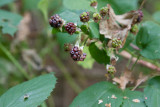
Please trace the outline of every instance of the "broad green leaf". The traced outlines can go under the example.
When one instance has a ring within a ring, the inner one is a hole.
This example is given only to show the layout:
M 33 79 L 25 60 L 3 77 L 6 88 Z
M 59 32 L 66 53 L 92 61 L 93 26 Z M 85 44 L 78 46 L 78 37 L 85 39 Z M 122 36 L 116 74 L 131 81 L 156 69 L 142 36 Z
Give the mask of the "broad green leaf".
M 138 6 L 137 3 L 138 5 L 138 0 L 120 0 L 122 1 L 116 0 L 97 0 L 98 2 L 98 9 L 101 10 L 99 9 L 107 5 L 108 4 L 110 4 L 113 8 L 116 13 L 121 14 L 132 10 L 136 10 Z
M 82 25 L 82 21 L 81 23 L 80 20 L 79 15 L 81 14 L 78 14 L 78 13 L 67 10 L 63 12 L 60 14 L 61 19 L 62 18 L 63 19 L 67 22 L 71 22 L 75 23 L 79 25 Z
M 99 24 L 98 24 L 94 22 L 93 22 L 89 24 L 90 33 L 90 37 L 93 38 L 99 38 L 100 37 L 99 30 Z
M 93 85 L 86 89 L 77 96 L 73 101 L 70 106 L 71 107 L 105 107 L 105 104 L 107 104 L 111 103 L 111 107 L 145 107 L 143 100 L 142 93 L 138 92 L 135 91 L 135 92 L 129 90 L 125 90 L 123 91 L 114 85 L 108 82 L 101 82 Z M 139 103 L 138 103 L 131 101 L 135 99 L 141 100 L 140 101 Z M 99 100 L 102 100 L 103 102 L 99 104 Z M 123 98 L 127 97 L 126 98 L 126 99 Z
M 79 61 L 78 64 L 82 66 L 84 68 L 88 69 L 92 69 L 93 65 L 95 61 L 94 60 L 91 56 L 89 50 L 89 49 L 86 45 L 83 50 L 83 52 L 87 54 L 86 59 L 83 61 Z
M 160 105 L 160 100 L 159 102 L 160 98 L 160 76 L 158 76 L 153 78 L 149 81 L 148 85 L 144 90 L 144 97 L 146 97 L 145 102 L 148 107 L 159 107 Z
M 15 0 L 0 0 L 0 7 L 9 3 L 13 2 Z
M 154 20 L 158 22 L 159 24 L 160 22 L 160 11 L 158 11 L 154 13 L 153 16 Z
M 123 103 L 122 107 L 146 107 L 144 103 L 144 98 L 142 93 L 137 91 L 131 91 L 127 89 L 125 91 L 124 89 L 123 96 L 125 96 L 123 99 Z M 138 100 L 141 102 L 134 102 L 134 100 Z M 127 97 L 126 99 L 124 98 Z
M 105 51 L 98 48 L 95 44 L 96 43 L 92 43 L 91 45 L 90 43 L 89 50 L 91 55 L 98 63 L 103 64 L 108 64 L 110 62 L 110 58 Z
M 20 15 L 6 11 L 2 10 L 0 10 L 0 27 L 2 27 L 2 31 L 5 35 L 6 33 L 12 35 L 12 37 L 17 30 L 17 27 L 19 23 L 22 18 Z
M 78 34 L 75 34 L 71 35 L 67 33 L 62 33 L 60 32 L 56 34 L 56 36 L 58 41 L 61 46 L 62 47 L 63 47 L 65 43 L 74 43 L 76 40 L 78 36 Z
M 89 11 L 91 10 L 95 10 L 91 7 L 90 6 L 90 0 L 63 0 L 63 4 L 67 9 L 76 10 L 81 10 L 81 9 Z
M 56 79 L 53 74 L 45 74 L 47 75 L 43 75 L 28 81 L 14 87 L 10 89 L 4 94 L 0 97 L 0 107 L 36 107 L 41 104 L 42 104 L 44 100 L 46 100 L 55 86 L 56 82 Z M 23 98 L 26 96 L 28 98 Z
M 115 11 L 115 12 L 120 14 L 133 10 L 137 10 L 138 8 L 138 0 L 120 0 L 122 1 L 116 0 L 109 0 L 109 2 L 112 6 Z
M 123 100 L 121 99 L 123 98 L 122 95 L 122 91 L 118 88 L 112 84 L 108 82 L 99 82 L 101 83 L 97 83 L 91 86 L 79 94 L 74 100 L 70 106 L 71 107 L 105 107 L 105 104 L 107 104 L 111 103 L 111 106 L 116 107 L 120 107 L 120 104 L 121 106 Z M 116 99 L 111 98 L 112 94 L 113 95 L 114 95 L 118 98 Z M 99 101 L 99 100 L 103 100 L 103 103 L 99 104 L 98 105 Z
M 40 0 L 39 4 L 38 2 L 38 7 L 41 11 L 42 12 L 44 17 L 47 22 L 48 20 L 48 10 L 49 0 Z
M 140 30 L 138 34 L 137 33 L 136 42 L 137 46 L 141 49 L 140 54 L 145 57 L 151 59 L 160 59 L 160 25 L 157 24 L 153 22 L 149 21 L 142 24 L 144 25 L 140 28 Z

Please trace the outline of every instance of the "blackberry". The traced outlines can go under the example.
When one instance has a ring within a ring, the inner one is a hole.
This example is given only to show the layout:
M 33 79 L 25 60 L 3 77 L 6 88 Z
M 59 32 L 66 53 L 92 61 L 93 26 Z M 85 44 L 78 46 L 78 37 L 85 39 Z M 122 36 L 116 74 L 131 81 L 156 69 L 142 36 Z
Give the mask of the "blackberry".
M 65 25 L 65 30 L 71 35 L 76 32 L 76 25 L 73 23 L 71 22 Z
M 94 23 L 95 21 L 96 23 L 100 21 L 101 19 L 101 17 L 98 13 L 94 13 L 93 16 Z
M 83 12 L 80 16 L 80 21 L 83 22 L 88 22 L 90 18 L 89 16 L 89 12 Z
M 123 42 L 119 39 L 116 38 L 112 39 L 112 47 L 114 48 L 121 47 L 122 43 Z
M 96 0 L 92 0 L 90 4 L 91 7 L 97 8 L 97 4 L 98 4 Z
M 51 17 L 49 21 L 49 23 L 52 27 L 56 28 L 59 28 L 63 26 L 63 22 L 61 18 L 60 18 L 58 14 L 56 14 L 52 16 Z
M 76 46 L 74 46 L 70 52 L 70 54 L 73 60 L 76 61 L 84 61 L 85 57 L 86 59 L 86 54 L 85 53 L 81 53 L 83 52 Z
M 104 17 L 106 16 L 108 12 L 108 8 L 106 7 L 102 7 L 100 10 L 100 14 L 103 18 Z

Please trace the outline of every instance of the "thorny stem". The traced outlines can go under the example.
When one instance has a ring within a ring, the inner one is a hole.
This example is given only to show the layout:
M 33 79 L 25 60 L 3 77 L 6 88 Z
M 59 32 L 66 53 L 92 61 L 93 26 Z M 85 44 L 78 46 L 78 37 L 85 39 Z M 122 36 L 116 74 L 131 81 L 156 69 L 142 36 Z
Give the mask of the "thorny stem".
M 19 68 L 19 71 L 23 74 L 25 78 L 29 80 L 30 78 L 26 71 L 25 70 L 20 64 L 8 50 L 4 47 L 2 43 L 0 43 L 0 48 L 5 54 L 12 62 L 17 68 L 18 70 Z
M 140 55 L 138 55 L 137 59 L 133 65 L 131 69 L 131 72 L 133 70 L 138 61 L 140 57 Z

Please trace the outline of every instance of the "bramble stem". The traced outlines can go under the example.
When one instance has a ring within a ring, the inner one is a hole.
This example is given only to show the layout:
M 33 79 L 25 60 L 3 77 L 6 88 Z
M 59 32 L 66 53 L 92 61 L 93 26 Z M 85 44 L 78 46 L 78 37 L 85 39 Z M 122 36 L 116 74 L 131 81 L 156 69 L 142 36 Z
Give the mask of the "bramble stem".
M 2 43 L 0 43 L 0 48 L 5 54 L 12 62 L 17 68 L 24 76 L 25 78 L 29 80 L 30 78 L 26 71 L 25 70 L 20 64 L 8 50 L 4 47 Z
M 140 56 L 139 54 L 136 60 L 131 69 L 131 72 L 133 70 L 138 61 L 140 57 Z

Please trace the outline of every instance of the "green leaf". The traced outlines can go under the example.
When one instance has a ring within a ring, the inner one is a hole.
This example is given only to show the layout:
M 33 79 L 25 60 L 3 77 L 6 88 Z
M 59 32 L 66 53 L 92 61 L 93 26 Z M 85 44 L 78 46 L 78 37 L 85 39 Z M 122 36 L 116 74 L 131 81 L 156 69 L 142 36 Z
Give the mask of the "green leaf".
M 159 43 L 160 39 L 160 26 L 157 24 L 153 22 L 149 21 L 142 24 L 144 25 L 140 28 L 140 30 L 138 34 L 137 33 L 136 42 L 137 46 L 141 49 L 140 54 L 145 57 L 151 59 L 160 59 L 160 41 Z
M 105 107 L 105 104 L 107 104 L 111 103 L 111 107 L 121 107 L 122 104 L 122 107 L 145 107 L 145 106 L 142 99 L 142 93 L 138 92 L 135 91 L 135 92 L 128 90 L 123 91 L 114 85 L 108 82 L 101 82 L 93 85 L 86 89 L 77 96 L 73 101 L 70 106 L 71 107 Z M 140 101 L 140 103 L 138 103 L 131 101 L 134 99 L 139 99 Z M 102 100 L 103 102 L 99 104 L 98 103 L 99 101 L 97 100 Z M 124 99 L 124 97 L 127 97 L 127 99 Z
M 77 63 L 83 67 L 83 68 L 88 69 L 92 69 L 93 65 L 95 61 L 94 60 L 91 56 L 89 50 L 89 49 L 86 45 L 83 50 L 83 52 L 87 54 L 86 59 L 84 61 L 80 61 Z
M 49 1 L 47 0 L 40 0 L 39 4 L 38 2 L 38 7 L 41 11 L 42 12 L 46 22 L 47 20 L 48 22 L 48 9 Z
M 81 10 L 81 9 L 89 11 L 91 10 L 95 10 L 91 7 L 90 6 L 90 0 L 63 0 L 63 4 L 67 9 L 76 10 Z
M 105 51 L 98 48 L 95 44 L 96 43 L 92 43 L 91 45 L 90 43 L 89 50 L 91 55 L 97 62 L 101 64 L 105 64 L 105 65 L 109 63 L 110 62 L 110 58 Z
M 111 103 L 111 106 L 115 107 L 119 107 L 122 103 L 122 91 L 117 88 L 117 87 L 112 84 L 108 82 L 99 82 L 101 83 L 97 83 L 91 86 L 79 94 L 74 100 L 70 106 L 71 107 L 105 107 L 105 104 L 107 104 Z M 98 100 L 103 100 L 103 103 L 99 104 L 98 105 Z M 118 98 L 116 99 L 112 99 L 111 96 L 114 95 Z
M 101 10 L 99 9 L 107 5 L 108 4 L 110 4 L 113 8 L 115 12 L 116 13 L 121 14 L 132 10 L 136 10 L 138 7 L 137 3 L 138 5 L 138 0 L 120 0 L 122 1 L 116 0 L 97 0 L 98 2 L 98 9 Z
M 141 92 L 135 91 L 131 91 L 127 89 L 122 93 L 124 93 L 123 96 L 127 97 L 127 98 L 123 100 L 123 104 L 122 107 L 146 107 L 144 103 L 143 94 Z M 132 101 L 136 99 L 140 101 L 140 102 L 137 103 L 135 102 Z
M 15 0 L 0 0 L 0 7 L 9 3 L 13 2 Z
M 100 37 L 99 30 L 99 24 L 98 24 L 94 22 L 93 22 L 89 24 L 90 33 L 90 37 L 93 38 L 99 38 Z
M 158 22 L 159 24 L 160 22 L 160 11 L 158 11 L 154 13 L 153 16 L 154 20 Z
M 41 0 L 22 0 L 24 10 L 26 11 L 29 10 L 37 10 L 38 9 L 37 6 L 40 1 Z
M 78 36 L 78 34 L 75 34 L 71 35 L 67 33 L 62 33 L 60 32 L 56 34 L 57 40 L 61 46 L 62 47 L 63 47 L 65 43 L 74 43 L 76 40 Z
M 17 27 L 19 23 L 22 18 L 20 15 L 13 13 L 7 12 L 9 11 L 0 10 L 0 26 L 2 27 L 2 31 L 5 35 L 6 33 L 12 35 L 12 37 L 17 30 Z
M 80 20 L 79 15 L 81 14 L 78 14 L 78 13 L 67 10 L 63 12 L 60 14 L 60 16 L 61 18 L 68 22 L 78 23 L 76 24 L 78 25 L 82 25 L 82 21 L 81 23 Z
M 148 107 L 159 107 L 160 103 L 159 98 L 160 100 L 160 76 L 158 76 L 153 78 L 148 82 L 148 86 L 144 89 L 144 97 L 148 98 L 144 100 L 146 101 L 145 102 Z
M 23 83 L 14 87 L 10 89 L 4 94 L 0 97 L 0 107 L 36 107 L 41 104 L 42 104 L 44 100 L 48 97 L 55 86 L 56 82 L 56 79 L 53 74 L 45 74 L 47 75 L 43 75 L 36 78 Z M 26 98 L 23 97 L 27 96 L 26 97 Z

